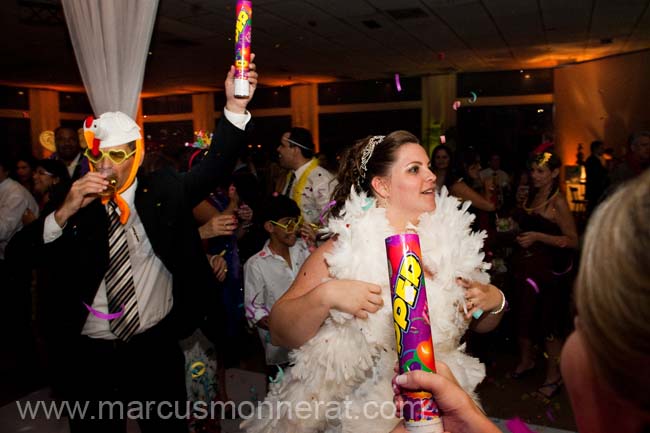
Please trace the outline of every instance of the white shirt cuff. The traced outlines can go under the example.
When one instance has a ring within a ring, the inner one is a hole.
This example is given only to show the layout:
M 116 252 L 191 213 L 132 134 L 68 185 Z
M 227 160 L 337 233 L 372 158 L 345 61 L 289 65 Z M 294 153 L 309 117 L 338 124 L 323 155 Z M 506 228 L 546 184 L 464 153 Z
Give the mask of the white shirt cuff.
M 63 228 L 58 225 L 56 221 L 54 215 L 54 211 L 45 218 L 44 225 L 43 236 L 43 240 L 45 244 L 52 242 L 59 238 L 63 232 Z
M 248 110 L 243 114 L 239 113 L 235 113 L 230 111 L 224 107 L 224 115 L 233 125 L 242 130 L 245 130 L 245 128 L 252 116 Z

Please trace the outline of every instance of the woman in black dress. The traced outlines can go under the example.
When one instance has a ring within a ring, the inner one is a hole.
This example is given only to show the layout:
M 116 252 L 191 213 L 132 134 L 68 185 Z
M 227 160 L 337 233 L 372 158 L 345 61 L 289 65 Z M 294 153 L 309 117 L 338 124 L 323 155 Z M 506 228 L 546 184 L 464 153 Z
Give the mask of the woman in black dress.
M 543 396 L 549 398 L 555 395 L 562 385 L 561 375 L 559 369 L 559 357 L 564 340 L 570 328 L 569 311 L 571 285 L 574 273 L 573 258 L 578 241 L 575 223 L 567 202 L 559 190 L 559 171 L 562 163 L 554 153 L 544 152 L 533 157 L 531 163 L 532 188 L 520 211 L 518 220 L 521 231 L 517 239 L 519 247 L 515 257 L 516 311 L 520 360 L 512 376 L 517 378 L 532 371 L 535 366 L 534 340 L 543 337 L 547 363 L 545 383 L 537 390 Z

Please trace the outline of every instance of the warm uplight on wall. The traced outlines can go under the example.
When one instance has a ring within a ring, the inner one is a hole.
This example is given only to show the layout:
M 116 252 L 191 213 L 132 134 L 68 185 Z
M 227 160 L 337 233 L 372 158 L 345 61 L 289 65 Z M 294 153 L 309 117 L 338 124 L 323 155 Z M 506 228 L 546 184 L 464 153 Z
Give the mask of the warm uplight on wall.
M 525 74 L 524 77 L 526 79 L 530 79 L 531 77 L 531 75 L 529 74 Z

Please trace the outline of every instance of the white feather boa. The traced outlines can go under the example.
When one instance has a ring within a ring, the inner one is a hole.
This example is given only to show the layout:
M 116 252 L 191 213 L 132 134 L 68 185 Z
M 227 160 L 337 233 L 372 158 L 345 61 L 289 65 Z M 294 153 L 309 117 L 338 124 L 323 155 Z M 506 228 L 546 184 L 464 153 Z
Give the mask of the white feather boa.
M 244 422 L 241 427 L 250 433 L 297 433 L 324 432 L 387 433 L 396 425 L 399 420 L 389 416 L 374 416 L 384 402 L 392 402 L 391 382 L 396 356 L 385 242 L 385 238 L 394 234 L 387 221 L 384 209 L 375 207 L 373 199 L 352 193 L 340 218 L 330 220 L 329 230 L 338 236 L 332 251 L 326 258 L 331 276 L 340 279 L 361 280 L 381 285 L 384 304 L 383 308 L 365 320 L 333 309 L 316 335 L 299 349 L 290 353 L 294 366 L 287 370 L 281 383 L 270 384 L 270 392 L 261 407 L 261 417 L 256 416 Z M 421 217 L 417 227 L 413 227 L 419 234 L 424 265 L 434 274 L 434 278 L 425 278 L 433 340 L 436 358 L 447 363 L 464 389 L 471 394 L 485 376 L 485 368 L 478 360 L 467 355 L 459 342 L 468 325 L 460 308 L 465 299 L 463 289 L 455 283 L 457 276 L 487 284 L 489 280 L 482 250 L 485 234 L 471 232 L 470 225 L 475 216 L 466 212 L 469 202 L 459 208 L 459 200 L 449 196 L 444 187 L 436 199 L 436 210 Z M 296 417 L 295 405 L 302 401 L 311 403 L 320 410 L 312 410 L 310 417 Z M 345 416 L 333 418 L 328 410 L 331 401 L 347 409 Z M 375 409 L 364 414 L 364 406 Z M 284 409 L 271 411 L 271 407 Z M 314 402 L 324 402 L 319 407 Z

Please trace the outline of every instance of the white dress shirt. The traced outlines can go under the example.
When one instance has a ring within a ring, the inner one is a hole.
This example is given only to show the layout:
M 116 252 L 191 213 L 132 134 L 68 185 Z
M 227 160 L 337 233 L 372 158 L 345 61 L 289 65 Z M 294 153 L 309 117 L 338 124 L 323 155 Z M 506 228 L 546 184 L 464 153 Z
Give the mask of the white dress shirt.
M 310 223 L 319 223 L 319 217 L 323 210 L 329 202 L 331 194 L 336 186 L 337 182 L 333 175 L 323 167 L 317 166 L 309 173 L 306 183 L 302 192 L 302 198 L 300 204 L 300 208 L 304 219 Z M 307 169 L 312 160 L 310 160 L 298 169 L 294 171 L 296 177 L 288 196 L 292 199 L 295 190 L 298 186 L 301 176 Z
M 295 245 L 289 248 L 290 258 L 292 264 L 291 268 L 283 257 L 274 253 L 269 247 L 269 240 L 267 240 L 262 250 L 248 259 L 244 266 L 245 304 L 247 311 L 254 311 L 254 317 L 249 321 L 252 327 L 267 314 L 263 306 L 269 311 L 277 300 L 286 292 L 293 282 L 302 265 L 310 254 L 307 244 L 302 239 L 298 239 Z M 289 361 L 288 354 L 290 350 L 280 347 L 270 344 L 270 333 L 266 330 L 258 328 L 260 338 L 265 348 L 266 362 L 269 365 L 285 363 Z
M 7 178 L 0 183 L 0 259 L 4 260 L 5 248 L 13 236 L 23 227 L 22 218 L 27 208 L 37 217 L 39 213 L 39 208 L 37 203 L 31 193 L 18 182 L 10 178 Z
M 509 185 L 510 180 L 508 174 L 502 170 L 494 170 L 489 167 L 479 172 L 479 175 L 482 181 L 486 181 L 496 175 L 497 185 L 500 187 L 504 187 Z
M 71 179 L 73 178 L 75 170 L 81 158 L 82 154 L 80 151 L 75 158 L 68 164 L 66 166 L 68 172 Z

